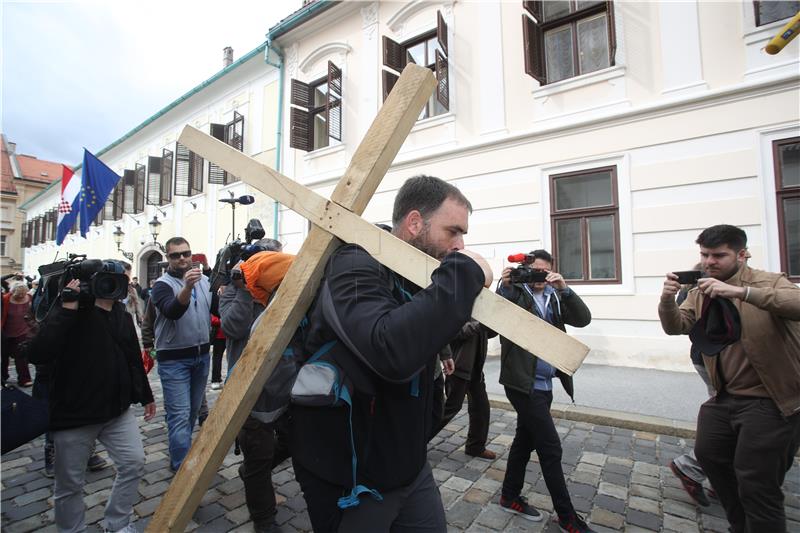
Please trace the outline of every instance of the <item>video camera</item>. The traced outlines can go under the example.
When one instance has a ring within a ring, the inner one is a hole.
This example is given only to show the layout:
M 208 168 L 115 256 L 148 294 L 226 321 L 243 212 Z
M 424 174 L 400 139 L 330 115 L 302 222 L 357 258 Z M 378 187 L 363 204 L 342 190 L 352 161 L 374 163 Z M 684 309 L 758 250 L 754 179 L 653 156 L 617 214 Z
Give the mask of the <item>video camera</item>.
M 526 283 L 545 282 L 548 272 L 538 271 L 533 269 L 528 265 L 535 260 L 534 254 L 513 254 L 508 256 L 508 261 L 521 264 L 510 271 L 510 281 L 512 284 L 521 283 Z
M 258 245 L 252 244 L 252 241 L 262 239 L 265 235 L 265 231 L 261 223 L 258 219 L 251 219 L 245 228 L 245 240 L 236 239 L 228 244 L 218 252 L 215 265 L 213 269 L 210 282 L 211 286 L 211 292 L 215 293 L 221 285 L 226 285 L 230 283 L 230 270 L 241 260 L 245 261 L 255 254 L 268 249 Z
M 121 300 L 127 296 L 129 280 L 121 263 L 113 260 L 86 259 L 85 255 L 69 254 L 67 259 L 39 267 L 40 281 L 33 299 L 33 306 L 36 320 L 40 322 L 44 320 L 52 308 L 57 302 L 65 286 L 71 281 L 77 278 L 80 282 L 79 307 L 88 307 L 94 304 L 94 299 L 98 298 L 114 300 Z

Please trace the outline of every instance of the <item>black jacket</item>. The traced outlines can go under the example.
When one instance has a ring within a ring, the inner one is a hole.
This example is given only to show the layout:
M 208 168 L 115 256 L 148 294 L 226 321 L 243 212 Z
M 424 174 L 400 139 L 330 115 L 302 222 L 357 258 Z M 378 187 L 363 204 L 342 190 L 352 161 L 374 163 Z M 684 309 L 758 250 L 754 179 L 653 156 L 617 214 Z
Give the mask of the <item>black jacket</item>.
M 534 384 L 538 358 L 501 335 L 501 368 L 499 380 L 502 385 L 526 394 L 530 393 Z M 561 330 L 566 331 L 565 324 L 575 327 L 584 327 L 591 322 L 591 312 L 582 300 L 570 287 L 563 291 L 554 292 L 549 304 L 552 317 L 551 324 Z M 498 287 L 499 294 L 523 308 L 542 318 L 537 307 L 533 303 L 533 299 L 520 284 L 515 284 L 505 288 Z M 556 369 L 556 374 L 570 398 L 574 400 L 574 387 L 572 377 Z
M 94 306 L 77 310 L 64 309 L 58 303 L 31 343 L 28 353 L 31 363 L 52 365 L 49 396 L 51 430 L 66 429 L 107 422 L 123 413 L 133 403 L 148 404 L 154 400 L 142 363 L 138 340 L 132 319 L 121 302 L 115 302 L 110 312 Z
M 353 436 L 358 459 L 358 482 L 382 492 L 407 485 L 414 480 L 425 463 L 427 442 L 433 427 L 434 366 L 439 364 L 437 354 L 457 333 L 470 316 L 474 301 L 483 284 L 484 276 L 478 264 L 464 254 L 450 253 L 431 275 L 432 284 L 422 290 L 382 266 L 357 245 L 345 245 L 335 252 L 328 262 L 319 293 L 308 314 L 309 328 L 304 350 L 306 356 L 330 340 L 338 339 L 329 355 L 353 382 Z M 293 459 L 317 476 L 336 485 L 349 488 L 353 482 L 347 407 L 318 408 L 292 405 L 291 446 Z M 326 312 L 323 291 L 329 291 Z M 346 340 L 334 331 L 334 327 L 346 334 Z M 330 320 L 338 320 L 338 326 L 332 326 Z M 357 355 L 348 345 L 362 354 Z

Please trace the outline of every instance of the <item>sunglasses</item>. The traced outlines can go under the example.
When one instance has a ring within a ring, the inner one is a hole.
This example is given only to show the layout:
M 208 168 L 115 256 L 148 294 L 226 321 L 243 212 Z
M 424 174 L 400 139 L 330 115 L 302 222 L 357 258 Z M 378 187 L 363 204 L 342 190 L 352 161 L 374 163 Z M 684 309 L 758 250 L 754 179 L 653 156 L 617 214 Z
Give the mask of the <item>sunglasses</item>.
M 174 260 L 176 260 L 182 257 L 187 258 L 191 257 L 193 251 L 189 250 L 185 250 L 187 251 L 179 252 L 174 252 L 167 254 L 168 258 Z

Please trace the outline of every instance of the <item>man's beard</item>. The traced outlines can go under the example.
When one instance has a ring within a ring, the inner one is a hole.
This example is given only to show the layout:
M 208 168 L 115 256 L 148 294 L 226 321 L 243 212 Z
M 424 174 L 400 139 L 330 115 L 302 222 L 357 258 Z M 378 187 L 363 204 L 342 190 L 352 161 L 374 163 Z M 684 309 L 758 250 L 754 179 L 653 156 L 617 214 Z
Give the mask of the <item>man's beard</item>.
M 416 237 L 413 237 L 407 242 L 421 251 L 436 259 L 441 261 L 448 251 L 437 249 L 429 240 L 430 227 L 429 223 L 425 222 L 423 229 Z

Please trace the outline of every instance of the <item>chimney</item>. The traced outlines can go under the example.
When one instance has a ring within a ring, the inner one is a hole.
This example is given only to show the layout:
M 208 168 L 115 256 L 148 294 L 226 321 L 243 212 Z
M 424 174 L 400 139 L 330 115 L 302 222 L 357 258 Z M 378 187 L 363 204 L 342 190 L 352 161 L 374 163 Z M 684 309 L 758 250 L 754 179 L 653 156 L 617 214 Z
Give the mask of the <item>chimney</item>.
M 233 62 L 233 51 L 232 47 L 228 46 L 223 49 L 223 68 L 230 66 Z
M 14 154 L 16 150 L 16 143 L 14 142 L 8 141 L 7 144 L 8 153 L 10 154 Z

